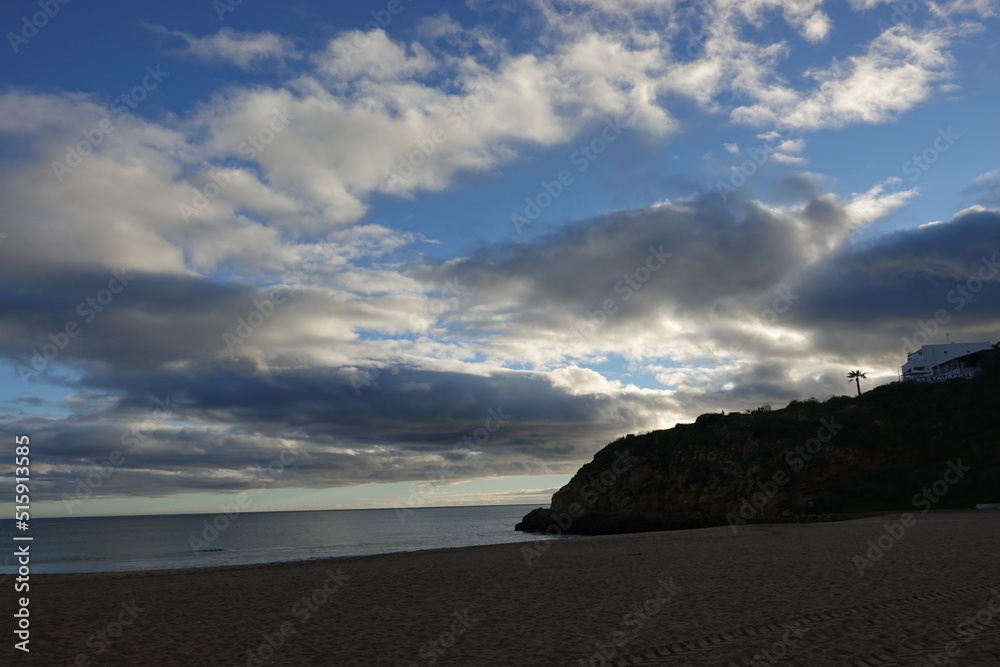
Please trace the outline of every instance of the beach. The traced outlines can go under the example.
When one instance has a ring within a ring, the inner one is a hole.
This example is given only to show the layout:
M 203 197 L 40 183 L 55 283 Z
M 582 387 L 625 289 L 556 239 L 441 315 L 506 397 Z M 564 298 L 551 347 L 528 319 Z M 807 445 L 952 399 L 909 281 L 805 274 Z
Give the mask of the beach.
M 727 665 L 801 664 L 806 665 L 998 665 L 1000 655 L 1000 511 L 895 514 L 834 523 L 747 526 L 553 540 L 257 566 L 122 573 L 35 575 L 30 580 L 31 654 L 14 650 L 9 628 L 4 664 L 61 665 L 344 665 Z M 12 576 L 3 583 L 4 609 L 14 609 Z

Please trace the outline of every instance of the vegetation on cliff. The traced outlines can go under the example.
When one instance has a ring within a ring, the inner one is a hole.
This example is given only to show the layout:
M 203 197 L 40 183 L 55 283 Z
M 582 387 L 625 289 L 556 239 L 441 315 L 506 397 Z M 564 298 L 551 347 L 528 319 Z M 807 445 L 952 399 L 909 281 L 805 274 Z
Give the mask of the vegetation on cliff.
M 762 408 L 746 413 L 700 415 L 693 424 L 679 424 L 673 428 L 620 438 L 605 447 L 552 497 L 551 508 L 532 511 L 518 526 L 518 530 L 576 533 L 601 533 L 738 523 L 778 517 L 812 516 L 832 513 L 963 508 L 1000 501 L 1000 358 L 993 356 L 979 376 L 932 384 L 895 383 L 879 386 L 856 397 L 835 397 L 823 402 L 812 399 L 792 402 L 783 409 Z

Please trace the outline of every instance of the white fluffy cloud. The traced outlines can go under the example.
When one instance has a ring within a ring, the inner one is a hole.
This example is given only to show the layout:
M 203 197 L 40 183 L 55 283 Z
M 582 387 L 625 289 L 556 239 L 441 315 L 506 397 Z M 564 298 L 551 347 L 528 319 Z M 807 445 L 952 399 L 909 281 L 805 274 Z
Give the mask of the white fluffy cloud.
M 745 25 L 761 26 L 779 17 L 796 30 L 807 44 L 824 39 L 831 26 L 819 0 L 738 2 L 717 0 L 696 17 L 674 2 L 543 2 L 535 3 L 550 20 L 549 33 L 532 53 L 515 53 L 481 27 L 465 28 L 443 14 L 424 23 L 413 41 L 398 41 L 381 29 L 340 33 L 304 62 L 311 64 L 283 84 L 260 88 L 235 88 L 208 101 L 177 130 L 188 136 L 182 170 L 197 188 L 205 185 L 209 170 L 236 159 L 245 163 L 233 169 L 234 185 L 201 218 L 217 225 L 244 209 L 256 219 L 279 220 L 293 230 L 314 232 L 351 223 L 365 216 L 374 193 L 407 197 L 423 190 L 445 190 L 463 173 L 490 170 L 512 162 L 525 148 L 557 146 L 613 117 L 635 131 L 667 138 L 683 128 L 670 109 L 674 100 L 687 97 L 714 114 L 726 112 L 725 99 L 751 98 L 754 102 L 731 108 L 731 118 L 738 123 L 806 131 L 848 124 L 886 122 L 925 100 L 949 73 L 947 28 L 895 26 L 879 35 L 858 55 L 800 72 L 816 84 L 801 90 L 790 87 L 779 72 L 791 63 L 787 43 L 755 43 L 744 36 Z M 247 67 L 261 59 L 296 57 L 291 41 L 272 33 L 241 34 L 227 28 L 205 38 L 159 29 L 184 39 L 192 56 L 225 60 Z M 772 158 L 782 164 L 804 164 L 800 140 L 786 141 Z M 261 150 L 250 150 L 254 137 L 267 136 L 274 114 L 287 114 L 288 124 Z
M 863 55 L 849 57 L 846 61 L 833 63 L 830 67 L 806 72 L 818 84 L 812 90 L 796 91 L 784 84 L 776 83 L 754 94 L 760 100 L 755 104 L 736 108 L 732 113 L 733 120 L 761 126 L 780 126 L 802 130 L 814 130 L 826 127 L 839 127 L 849 123 L 880 123 L 888 121 L 929 98 L 934 91 L 934 84 L 947 76 L 952 60 L 947 51 L 948 39 L 944 31 L 921 30 L 900 24 L 883 32 L 869 46 Z

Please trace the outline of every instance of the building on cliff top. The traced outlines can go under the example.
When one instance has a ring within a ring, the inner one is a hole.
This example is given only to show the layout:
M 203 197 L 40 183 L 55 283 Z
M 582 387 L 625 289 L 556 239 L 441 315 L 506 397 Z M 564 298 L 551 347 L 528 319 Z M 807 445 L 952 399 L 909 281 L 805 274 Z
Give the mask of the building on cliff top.
M 916 351 L 907 354 L 907 361 L 902 367 L 902 380 L 914 382 L 933 382 L 965 377 L 972 377 L 980 371 L 981 360 L 993 346 L 990 342 L 977 342 L 973 343 L 951 343 L 926 345 Z

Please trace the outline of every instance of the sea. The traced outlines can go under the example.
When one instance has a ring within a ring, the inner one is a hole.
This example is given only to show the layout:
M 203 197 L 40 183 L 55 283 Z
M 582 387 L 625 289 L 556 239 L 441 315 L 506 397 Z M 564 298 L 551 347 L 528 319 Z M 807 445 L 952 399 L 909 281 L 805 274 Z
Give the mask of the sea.
M 30 544 L 31 573 L 118 572 L 298 561 L 445 548 L 533 541 L 552 537 L 514 532 L 514 525 L 536 505 L 509 506 L 437 507 L 407 509 L 404 514 L 392 509 L 335 510 L 239 513 L 230 518 L 223 514 L 197 514 L 53 518 L 32 518 L 27 533 L 15 531 L 14 521 L 4 521 L 7 535 L 32 536 L 32 541 L 18 541 L 16 545 Z M 6 555 L 0 564 L 0 573 L 13 574 L 17 567 L 14 556 Z

